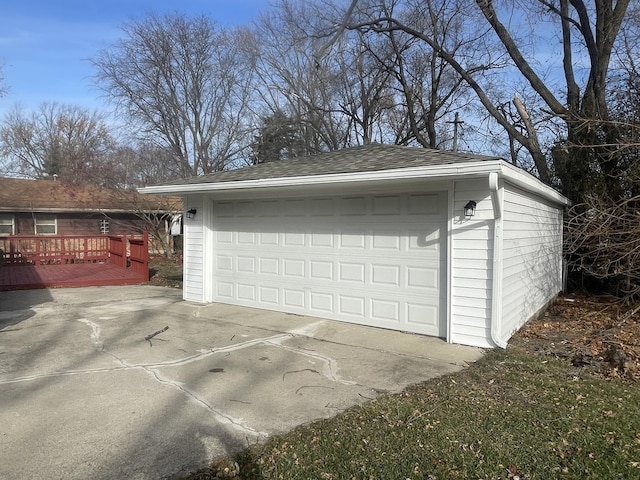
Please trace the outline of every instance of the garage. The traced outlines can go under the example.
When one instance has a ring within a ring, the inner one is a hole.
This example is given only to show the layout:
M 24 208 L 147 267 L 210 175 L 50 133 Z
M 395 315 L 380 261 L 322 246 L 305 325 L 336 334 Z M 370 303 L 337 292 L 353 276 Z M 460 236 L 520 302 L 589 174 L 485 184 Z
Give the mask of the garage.
M 436 336 L 445 336 L 446 328 L 443 305 L 443 283 L 446 221 L 442 208 L 446 203 L 446 193 L 412 193 L 378 194 L 251 201 L 213 201 L 213 269 L 213 301 L 322 317 Z
M 181 180 L 141 189 L 141 193 L 182 195 L 185 207 L 183 299 L 193 303 L 226 303 L 440 337 L 448 342 L 481 347 L 505 347 L 512 334 L 549 304 L 562 289 L 562 237 L 563 211 L 570 201 L 528 173 L 499 158 L 393 145 L 372 144 L 288 160 L 271 162 Z

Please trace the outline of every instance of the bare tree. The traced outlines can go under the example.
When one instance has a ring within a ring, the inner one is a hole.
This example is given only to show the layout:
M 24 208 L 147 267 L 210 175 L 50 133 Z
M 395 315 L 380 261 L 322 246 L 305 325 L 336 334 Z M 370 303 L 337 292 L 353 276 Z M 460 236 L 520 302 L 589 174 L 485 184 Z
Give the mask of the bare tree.
M 118 145 L 109 156 L 107 160 L 111 166 L 113 174 L 112 187 L 117 188 L 137 188 L 181 178 L 181 172 L 176 169 L 171 152 L 167 149 L 150 142 L 139 141 L 129 145 Z
M 337 99 L 337 83 L 333 66 L 324 62 L 319 62 L 316 56 L 318 41 L 314 35 L 320 28 L 324 14 L 313 2 L 294 2 L 283 0 L 268 14 L 263 14 L 255 25 L 256 48 L 259 52 L 257 65 L 257 73 L 261 81 L 259 92 L 264 111 L 257 112 L 257 117 L 269 117 L 280 111 L 291 118 L 298 131 L 297 136 L 304 140 L 305 153 L 313 153 L 345 147 L 348 128 L 339 110 Z
M 340 5 L 336 2 L 299 2 L 283 1 L 268 15 L 263 15 L 256 26 L 256 38 L 260 38 L 260 59 L 258 63 L 259 76 L 264 82 L 261 90 L 268 114 L 259 115 L 265 117 L 281 111 L 291 118 L 300 130 L 298 136 L 305 141 L 307 153 L 330 150 L 377 141 L 384 142 L 393 141 L 393 131 L 386 122 L 393 117 L 388 115 L 397 104 L 392 72 L 380 68 L 379 57 L 392 53 L 388 47 L 385 53 L 379 39 L 362 32 L 353 32 L 337 40 L 323 56 L 319 54 L 325 32 L 330 30 L 340 16 Z
M 445 122 L 453 113 L 466 107 L 469 101 L 468 91 L 461 76 L 433 49 L 426 47 L 423 42 L 401 30 L 389 30 L 382 33 L 385 40 L 384 44 L 388 53 L 380 55 L 381 48 L 371 50 L 378 60 L 379 66 L 392 74 L 395 80 L 394 88 L 400 92 L 402 100 L 397 105 L 406 122 L 396 124 L 397 134 L 396 143 L 409 143 L 414 141 L 427 148 L 438 148 L 451 139 L 446 133 Z M 482 72 L 503 66 L 503 62 L 499 62 L 483 53 L 484 43 L 465 29 L 463 20 L 466 16 L 462 3 L 457 1 L 422 0 L 418 2 L 402 4 L 394 2 L 383 2 L 378 5 L 380 15 L 391 18 L 396 16 L 417 30 L 425 32 L 459 56 L 473 57 L 476 63 L 468 68 L 473 73 Z M 362 28 L 375 33 L 377 28 Z
M 628 304 L 640 299 L 640 224 L 638 220 L 638 209 L 640 205 L 640 194 L 614 203 L 608 199 L 593 195 L 588 197 L 584 203 L 573 206 L 565 225 L 565 253 L 569 261 L 569 267 L 581 274 L 578 278 L 583 281 L 586 276 L 601 282 L 608 292 L 621 298 Z
M 240 153 L 247 148 L 246 135 L 245 112 L 252 89 L 252 59 L 246 55 L 247 50 L 242 48 L 248 33 L 242 30 L 233 31 L 222 29 L 207 17 L 189 18 L 176 14 L 161 16 L 153 15 L 125 24 L 123 28 L 124 38 L 110 48 L 103 50 L 93 62 L 97 70 L 96 80 L 107 96 L 153 140 L 169 148 L 182 176 L 190 176 L 224 169 L 237 160 Z
M 0 63 L 0 98 L 2 98 L 7 93 L 8 87 L 5 86 L 3 82 L 4 82 L 4 78 L 3 71 L 4 65 Z
M 501 20 L 501 14 L 508 16 L 508 11 L 498 10 L 492 0 L 477 0 L 465 3 L 467 13 L 477 9 L 482 15 L 518 74 L 544 105 L 545 110 L 564 123 L 567 141 L 554 150 L 554 163 L 566 192 L 573 196 L 580 196 L 583 181 L 588 182 L 596 169 L 607 170 L 611 167 L 598 152 L 593 153 L 594 136 L 606 137 L 599 140 L 599 144 L 607 144 L 615 139 L 615 133 L 606 127 L 608 116 L 606 97 L 606 84 L 612 52 L 630 0 L 556 0 L 538 0 L 538 14 L 555 23 L 557 34 L 560 38 L 562 68 L 565 86 L 563 99 L 545 79 L 544 72 L 538 71 L 535 56 L 528 49 L 530 44 L 521 42 L 515 21 L 507 27 Z M 382 33 L 402 31 L 425 43 L 453 68 L 475 93 L 486 110 L 508 133 L 510 137 L 525 148 L 531 156 L 541 180 L 552 183 L 552 173 L 540 137 L 540 130 L 533 127 L 532 113 L 523 102 L 518 107 L 521 129 L 510 121 L 489 94 L 489 87 L 473 69 L 475 63 L 472 58 L 464 57 L 424 28 L 417 28 L 398 16 L 391 16 L 385 11 L 358 10 L 359 0 L 352 0 L 348 22 L 340 24 L 348 28 L 366 28 Z M 576 53 L 583 49 L 589 64 L 588 73 L 582 85 L 576 72 Z M 512 13 L 509 18 L 527 18 L 530 14 L 531 5 L 525 6 L 515 2 L 511 5 Z
M 171 231 L 172 223 L 176 217 L 179 217 L 182 211 L 182 203 L 181 199 L 177 197 L 150 195 L 143 195 L 131 190 L 121 190 L 120 195 L 131 201 L 131 206 L 132 210 L 141 221 L 137 233 L 141 234 L 145 231 L 149 232 L 149 236 L 157 243 L 156 248 L 168 258 L 172 258 L 173 254 L 173 246 Z
M 114 147 L 114 142 L 107 125 L 96 111 L 91 111 L 77 106 L 54 103 L 43 103 L 38 109 L 30 113 L 25 112 L 17 106 L 7 113 L 0 127 L 1 152 L 5 170 L 28 177 L 41 178 L 56 175 L 69 181 L 89 181 L 100 184 L 110 172 L 105 159 Z

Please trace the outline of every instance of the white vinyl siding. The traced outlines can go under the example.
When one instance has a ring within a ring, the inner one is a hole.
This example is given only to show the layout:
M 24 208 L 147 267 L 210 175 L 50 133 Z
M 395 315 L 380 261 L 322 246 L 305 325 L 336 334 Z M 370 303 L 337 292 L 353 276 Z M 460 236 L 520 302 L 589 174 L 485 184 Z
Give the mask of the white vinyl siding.
M 190 196 L 185 198 L 185 209 L 197 208 L 196 216 L 190 219 L 185 216 L 183 225 L 184 233 L 184 256 L 183 260 L 184 272 L 183 299 L 200 303 L 206 302 L 204 288 L 204 237 L 205 229 L 204 224 L 207 213 L 203 206 L 203 199 L 199 196 Z
M 540 198 L 509 185 L 505 185 L 504 192 L 502 309 L 501 334 L 502 338 L 508 338 L 527 321 L 557 295 L 562 287 L 562 209 Z
M 443 234 L 446 218 L 446 193 L 410 192 L 384 194 L 353 194 L 331 197 L 222 201 L 213 202 L 212 292 L 214 301 L 288 312 L 437 336 L 446 336 L 444 303 L 446 239 Z
M 492 347 L 490 329 L 492 282 L 493 241 L 493 210 L 488 188 L 488 181 L 485 177 L 475 180 L 463 180 L 454 183 L 454 203 L 453 208 L 451 262 L 451 319 L 450 342 L 483 347 Z M 473 217 L 465 218 L 464 213 L 464 206 L 470 199 L 477 202 L 476 212 Z

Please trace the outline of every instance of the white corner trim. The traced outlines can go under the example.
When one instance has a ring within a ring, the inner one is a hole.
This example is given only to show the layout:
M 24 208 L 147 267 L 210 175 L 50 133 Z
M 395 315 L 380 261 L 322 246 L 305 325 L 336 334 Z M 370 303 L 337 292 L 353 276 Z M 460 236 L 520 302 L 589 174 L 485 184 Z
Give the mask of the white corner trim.
M 502 207 L 502 190 L 499 186 L 497 173 L 491 172 L 488 179 L 490 192 L 494 214 L 493 254 L 492 273 L 491 314 L 491 340 L 499 347 L 505 349 L 508 345 L 501 337 L 502 303 L 503 249 L 503 237 L 502 232 L 503 228 Z
M 452 343 L 453 318 L 452 314 L 453 296 L 453 267 L 452 263 L 453 251 L 453 234 L 455 214 L 455 181 L 450 179 L 448 188 L 447 221 L 446 268 L 446 339 L 447 343 Z
M 500 199 L 499 194 L 499 178 L 497 172 L 491 172 L 489 175 L 489 186 L 492 203 L 493 210 L 494 214 L 494 219 L 501 218 L 502 214 Z

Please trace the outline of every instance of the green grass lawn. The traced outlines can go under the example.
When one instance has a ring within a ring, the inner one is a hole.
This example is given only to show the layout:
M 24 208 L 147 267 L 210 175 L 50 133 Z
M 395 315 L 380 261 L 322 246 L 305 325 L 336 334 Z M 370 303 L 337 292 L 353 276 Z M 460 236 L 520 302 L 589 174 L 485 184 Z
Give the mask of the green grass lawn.
M 399 395 L 387 395 L 349 410 L 334 418 L 313 423 L 253 447 L 234 458 L 220 461 L 210 469 L 191 475 L 191 479 L 223 478 L 260 479 L 512 479 L 640 479 L 640 389 L 638 384 L 584 374 L 568 363 L 522 352 L 510 347 L 505 351 L 491 351 L 477 364 L 461 372 L 412 387 Z

